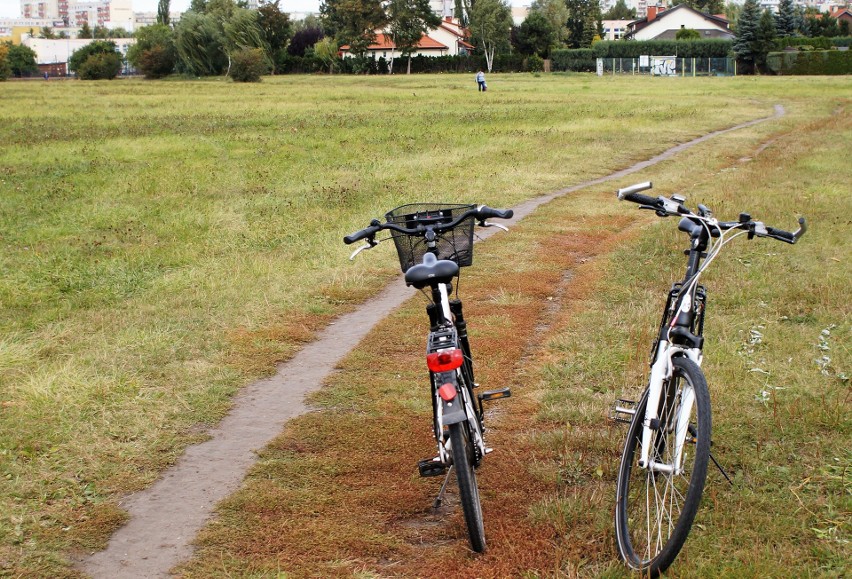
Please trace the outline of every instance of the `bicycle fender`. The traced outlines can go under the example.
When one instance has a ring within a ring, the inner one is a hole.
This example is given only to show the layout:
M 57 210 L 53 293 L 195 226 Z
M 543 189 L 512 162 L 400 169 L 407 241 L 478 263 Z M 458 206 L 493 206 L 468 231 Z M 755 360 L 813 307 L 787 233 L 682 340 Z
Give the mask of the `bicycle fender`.
M 448 402 L 442 399 L 441 398 L 443 419 L 442 421 L 444 425 L 459 423 L 467 420 L 467 415 L 465 411 L 463 401 L 460 396 L 456 396 L 453 400 Z

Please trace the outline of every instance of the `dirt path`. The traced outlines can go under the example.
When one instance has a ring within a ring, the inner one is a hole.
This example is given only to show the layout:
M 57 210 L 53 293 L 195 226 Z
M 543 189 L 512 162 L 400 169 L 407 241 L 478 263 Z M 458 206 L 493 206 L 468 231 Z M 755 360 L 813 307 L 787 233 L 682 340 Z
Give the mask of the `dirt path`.
M 388 312 L 398 307 L 413 294 L 400 280 L 390 284 L 355 311 L 338 318 L 321 333 L 316 341 L 303 348 L 294 358 L 280 366 L 276 375 L 249 385 L 235 398 L 233 410 L 210 434 L 210 440 L 188 448 L 183 456 L 150 488 L 126 498 L 120 505 L 130 514 L 129 522 L 113 535 L 107 548 L 79 562 L 79 569 L 93 577 L 114 578 L 168 577 L 171 568 L 192 555 L 192 540 L 211 515 L 216 504 L 239 487 L 247 471 L 256 460 L 255 451 L 261 449 L 280 433 L 287 420 L 308 411 L 303 398 L 318 389 L 340 360 L 350 352 Z M 510 224 L 521 220 L 540 206 L 562 195 L 629 175 L 667 159 L 684 150 L 720 135 L 780 117 L 784 114 L 784 108 L 776 104 L 774 115 L 715 132 L 676 146 L 652 158 L 615 173 L 566 188 L 525 202 L 514 208 L 515 216 Z M 483 230 L 479 237 L 487 238 L 495 230 Z

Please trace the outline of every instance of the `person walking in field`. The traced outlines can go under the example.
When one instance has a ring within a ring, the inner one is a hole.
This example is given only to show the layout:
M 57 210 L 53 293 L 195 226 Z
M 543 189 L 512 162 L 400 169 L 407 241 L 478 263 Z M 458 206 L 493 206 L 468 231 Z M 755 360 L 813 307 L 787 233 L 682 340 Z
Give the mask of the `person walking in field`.
M 476 81 L 478 84 L 479 91 L 487 91 L 487 86 L 485 80 L 485 76 L 483 71 L 480 69 L 476 75 Z

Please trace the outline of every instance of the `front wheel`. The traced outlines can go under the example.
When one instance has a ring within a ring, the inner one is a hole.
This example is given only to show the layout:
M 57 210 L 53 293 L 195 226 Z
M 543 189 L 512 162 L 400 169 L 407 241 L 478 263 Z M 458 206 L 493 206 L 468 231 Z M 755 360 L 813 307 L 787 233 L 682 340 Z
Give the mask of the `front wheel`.
M 647 390 L 637 407 L 629 428 L 618 474 L 615 516 L 615 527 L 619 554 L 629 567 L 651 577 L 655 577 L 667 569 L 679 553 L 689 533 L 701 499 L 705 482 L 710 449 L 711 417 L 709 393 L 705 378 L 697 364 L 687 358 L 673 358 L 673 375 L 664 385 L 659 408 L 659 424 L 652 433 L 649 456 L 650 469 L 638 465 L 642 447 L 642 437 L 648 395 Z M 678 423 L 686 435 L 680 451 L 680 465 L 676 464 L 679 440 L 684 440 L 683 436 L 677 438 Z
M 478 489 L 474 467 L 474 446 L 470 436 L 467 424 L 463 422 L 449 425 L 450 437 L 452 447 L 453 463 L 459 488 L 461 501 L 471 546 L 474 551 L 480 553 L 484 551 L 486 547 L 482 514 Z

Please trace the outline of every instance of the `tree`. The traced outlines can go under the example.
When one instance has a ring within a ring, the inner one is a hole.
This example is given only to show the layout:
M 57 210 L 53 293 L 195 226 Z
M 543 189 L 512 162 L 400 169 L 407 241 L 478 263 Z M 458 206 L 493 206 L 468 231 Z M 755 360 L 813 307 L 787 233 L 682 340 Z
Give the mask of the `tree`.
M 333 73 L 333 66 L 337 59 L 338 48 L 339 48 L 335 40 L 330 37 L 325 37 L 314 45 L 314 53 L 317 58 L 329 67 L 329 74 Z
M 279 6 L 279 0 L 266 0 L 261 3 L 258 9 L 258 23 L 269 51 L 269 56 L 274 64 L 276 60 L 276 55 L 286 47 L 292 33 L 292 28 L 289 17 L 286 13 L 282 12 Z
M 9 47 L 10 43 L 0 43 L 0 81 L 4 81 L 8 79 L 11 75 L 11 68 L 8 62 L 8 55 Z
M 104 26 L 96 25 L 92 33 L 93 38 L 98 39 L 106 39 L 111 37 L 109 29 Z
M 698 11 L 708 14 L 718 14 L 723 13 L 725 8 L 722 0 L 685 0 L 681 1 L 677 1 L 673 2 L 672 6 L 681 4 L 685 4 Z
M 469 24 L 469 17 L 472 5 L 472 0 L 454 0 L 454 16 L 458 21 L 461 27 L 468 28 Z
M 568 31 L 566 24 L 570 16 L 568 9 L 564 0 L 535 0 L 530 7 L 530 13 L 535 12 L 539 12 L 548 20 L 555 35 L 555 43 L 560 46 L 568 37 Z
M 78 38 L 89 39 L 93 38 L 93 34 L 91 29 L 87 21 L 84 21 L 78 33 Z
M 600 10 L 600 5 L 598 0 L 566 0 L 566 5 L 569 12 L 569 17 L 567 22 L 568 34 L 566 41 L 571 48 L 586 48 L 590 46 L 594 35 L 600 32 L 602 18 Z M 588 30 L 584 31 L 590 24 L 595 28 L 595 32 Z
M 37 59 L 36 53 L 29 47 L 22 45 L 15 45 L 9 42 L 0 43 L 0 47 L 5 47 L 6 51 L 5 61 L 9 68 L 9 74 L 20 78 L 38 72 Z
M 129 47 L 127 54 L 128 61 L 148 78 L 161 78 L 174 72 L 178 58 L 177 50 L 175 46 L 175 33 L 167 24 L 156 24 L 140 28 L 136 33 L 136 43 Z
M 228 63 L 226 54 L 223 48 L 225 43 L 224 32 L 220 23 L 214 15 L 189 11 L 184 14 L 175 29 L 175 45 L 178 56 L 178 68 L 184 73 L 196 76 L 208 76 L 222 73 L 226 68 Z
M 637 18 L 636 9 L 627 7 L 625 0 L 618 0 L 612 8 L 603 15 L 603 19 L 608 20 L 634 20 Z
M 75 51 L 69 59 L 69 69 L 75 71 L 80 79 L 87 80 L 112 79 L 121 71 L 122 59 L 114 42 L 106 40 L 96 40 Z
M 380 0 L 323 0 L 320 10 L 326 32 L 333 35 L 339 44 L 348 44 L 351 53 L 360 56 L 365 55 L 369 46 L 376 41 L 376 30 L 383 28 L 387 21 L 387 16 Z
M 470 18 L 470 28 L 474 44 L 485 54 L 487 70 L 491 73 L 495 52 L 499 49 L 503 49 L 509 45 L 509 36 L 512 25 L 511 10 L 505 0 L 477 0 L 471 9 Z
M 288 54 L 295 56 L 304 57 L 306 49 L 313 47 L 319 41 L 324 37 L 322 30 L 318 28 L 307 28 L 297 31 L 294 35 L 287 47 Z
M 767 56 L 774 46 L 774 41 L 776 37 L 775 26 L 775 20 L 772 12 L 767 8 L 761 15 L 758 28 L 758 36 L 756 58 L 755 63 L 760 70 L 765 70 L 766 64 Z
M 157 23 L 163 25 L 169 25 L 170 21 L 170 0 L 159 0 L 158 4 L 157 17 Z
M 442 20 L 431 8 L 428 0 L 389 0 L 387 5 L 388 23 L 388 29 L 394 46 L 400 50 L 401 56 L 408 58 L 407 74 L 410 74 L 411 62 L 411 55 L 415 50 L 421 39 L 430 29 L 438 27 Z M 393 67 L 394 53 L 392 49 L 389 70 L 392 74 Z
M 701 39 L 701 35 L 697 30 L 693 29 L 682 28 L 677 31 L 675 38 L 677 40 L 697 40 Z
M 56 36 L 52 28 L 47 26 L 45 26 L 40 29 L 40 38 L 45 39 L 55 39 Z
M 523 54 L 531 55 L 535 54 L 543 58 L 548 58 L 552 46 L 556 43 L 556 33 L 547 18 L 540 11 L 531 11 L 527 17 L 518 29 L 517 36 L 517 44 L 519 52 Z
M 781 0 L 778 8 L 778 12 L 775 18 L 776 35 L 783 38 L 793 36 L 795 32 L 795 22 L 794 5 L 792 0 Z
M 746 73 L 755 73 L 756 66 L 760 59 L 760 21 L 761 15 L 757 0 L 745 0 L 737 22 L 736 37 L 732 48 L 743 68 Z
M 232 56 L 237 52 L 249 49 L 260 49 L 265 56 L 266 64 L 271 66 L 271 59 L 270 50 L 259 24 L 259 15 L 256 11 L 240 8 L 236 8 L 229 19 L 223 21 L 223 29 L 225 41 L 224 50 L 228 58 L 228 71 L 230 71 Z M 250 61 L 255 56 L 245 56 Z
M 738 19 L 741 12 L 741 5 L 734 2 L 728 2 L 725 6 L 724 14 L 729 23 L 729 27 L 732 31 L 736 30 Z

